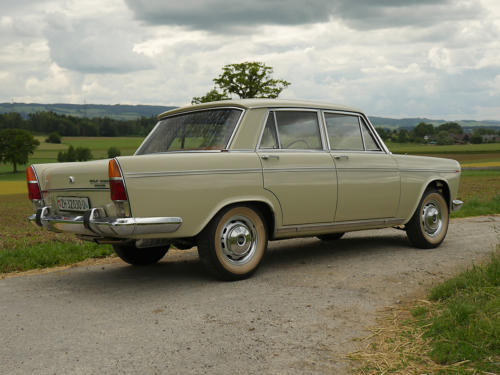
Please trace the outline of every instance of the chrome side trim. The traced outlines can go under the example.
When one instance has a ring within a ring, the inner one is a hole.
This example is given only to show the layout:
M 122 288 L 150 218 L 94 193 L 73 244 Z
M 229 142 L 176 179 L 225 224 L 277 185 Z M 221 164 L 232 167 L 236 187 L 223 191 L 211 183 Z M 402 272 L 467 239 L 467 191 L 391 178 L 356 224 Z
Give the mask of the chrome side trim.
M 202 170 L 196 170 L 174 171 L 146 172 L 130 172 L 125 174 L 125 178 L 136 178 L 159 177 L 175 176 L 196 175 L 200 175 L 223 174 L 231 174 L 254 173 L 261 173 L 261 168 L 248 168 L 246 169 L 224 169 Z
M 149 234 L 160 234 L 176 232 L 183 222 L 181 217 L 156 217 L 136 218 L 132 217 L 128 218 L 112 218 L 104 216 L 104 210 L 101 208 L 94 208 L 88 211 L 83 215 L 74 216 L 50 215 L 50 207 L 44 207 L 41 211 L 39 221 L 42 227 L 48 230 L 58 232 L 69 232 L 81 235 L 95 236 L 96 235 L 108 237 L 119 238 Z M 38 226 L 36 215 L 31 215 L 28 220 Z
M 352 172 L 374 172 L 372 171 L 379 172 L 399 172 L 399 169 L 393 168 L 335 168 L 339 171 Z M 345 155 L 341 155 L 340 157 L 344 156 Z
M 451 211 L 458 211 L 462 206 L 464 202 L 460 200 L 453 200 L 452 203 Z
M 358 228 L 366 227 L 368 228 L 376 226 L 392 226 L 400 224 L 404 222 L 404 218 L 382 218 L 380 219 L 372 219 L 352 221 L 348 221 L 332 223 L 326 223 L 312 224 L 300 225 L 284 226 L 276 229 L 276 233 L 280 234 L 285 233 L 296 233 L 314 231 L 320 231 L 337 230 L 350 227 L 360 227 Z
M 335 170 L 335 168 L 311 167 L 297 167 L 295 168 L 264 168 L 263 171 L 266 172 L 319 172 L 323 171 L 327 172 L 331 172 Z
M 108 191 L 111 189 L 107 188 L 103 188 L 105 187 L 101 188 L 66 188 L 48 189 L 43 191 L 46 192 L 63 192 L 67 191 L 74 192 L 79 191 L 83 192 L 90 191 Z
M 419 169 L 415 168 L 417 169 L 401 169 L 398 171 L 403 172 L 426 172 L 445 173 L 460 173 L 460 171 L 455 169 L 450 170 L 446 169 L 441 170 L 439 169 Z

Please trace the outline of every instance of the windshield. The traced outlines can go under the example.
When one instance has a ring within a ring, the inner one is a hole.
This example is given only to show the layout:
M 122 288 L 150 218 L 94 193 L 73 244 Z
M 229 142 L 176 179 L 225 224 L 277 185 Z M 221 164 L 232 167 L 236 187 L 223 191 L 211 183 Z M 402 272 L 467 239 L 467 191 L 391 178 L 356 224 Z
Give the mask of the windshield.
M 215 109 L 199 111 L 169 117 L 160 121 L 149 136 L 137 150 L 136 155 L 173 151 L 186 150 L 220 150 L 226 147 L 243 110 L 226 108 L 224 109 Z

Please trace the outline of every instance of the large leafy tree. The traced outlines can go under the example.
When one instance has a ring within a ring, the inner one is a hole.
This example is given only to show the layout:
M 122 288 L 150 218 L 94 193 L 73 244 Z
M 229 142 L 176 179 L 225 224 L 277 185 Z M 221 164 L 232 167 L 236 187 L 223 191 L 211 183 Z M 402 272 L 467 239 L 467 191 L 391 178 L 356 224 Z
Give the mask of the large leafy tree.
M 245 62 L 241 63 L 224 65 L 222 72 L 218 77 L 213 79 L 216 87 L 210 91 L 205 96 L 199 97 L 194 97 L 192 101 L 193 104 L 197 103 L 229 99 L 230 96 L 235 95 L 241 98 L 277 98 L 282 91 L 291 84 L 290 82 L 280 79 L 272 78 L 273 68 L 261 62 Z
M 231 99 L 223 93 L 218 92 L 216 88 L 213 88 L 213 89 L 206 94 L 206 95 L 199 97 L 194 97 L 191 102 L 191 104 L 197 104 L 215 101 L 226 100 Z
M 29 155 L 33 153 L 39 144 L 39 141 L 35 139 L 31 133 L 25 130 L 19 129 L 5 129 L 0 132 L 0 162 L 9 163 L 13 163 L 13 172 L 16 173 L 18 164 L 27 164 L 28 162 Z

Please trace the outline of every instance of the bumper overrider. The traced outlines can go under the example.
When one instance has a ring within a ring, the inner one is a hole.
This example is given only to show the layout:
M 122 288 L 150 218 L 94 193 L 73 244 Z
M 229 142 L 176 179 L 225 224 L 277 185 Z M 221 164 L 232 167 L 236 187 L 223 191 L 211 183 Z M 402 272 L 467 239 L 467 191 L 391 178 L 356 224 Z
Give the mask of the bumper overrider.
M 452 212 L 457 211 L 461 208 L 464 202 L 460 200 L 453 200 L 452 203 L 451 210 Z
M 125 238 L 135 236 L 155 234 L 162 234 L 175 232 L 182 225 L 182 219 L 179 217 L 156 217 L 136 218 L 132 217 L 122 218 L 111 218 L 105 216 L 105 211 L 101 208 L 94 208 L 87 211 L 80 216 L 51 215 L 50 207 L 46 206 L 36 211 L 38 212 L 28 218 L 33 224 L 55 232 L 67 232 L 87 236 L 95 236 L 121 238 Z

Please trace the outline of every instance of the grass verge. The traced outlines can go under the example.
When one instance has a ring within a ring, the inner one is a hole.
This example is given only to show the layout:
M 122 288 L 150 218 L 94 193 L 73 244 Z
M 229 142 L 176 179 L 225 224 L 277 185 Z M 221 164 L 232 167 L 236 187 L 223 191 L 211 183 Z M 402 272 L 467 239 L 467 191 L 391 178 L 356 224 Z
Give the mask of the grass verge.
M 361 341 L 360 350 L 350 354 L 349 358 L 357 363 L 354 373 L 361 374 L 500 374 L 500 253 L 495 253 L 487 264 L 473 267 L 435 287 L 429 293 L 429 301 L 423 300 L 401 307 L 391 308 L 386 311 L 377 328 L 372 329 L 372 335 Z
M 78 262 L 90 258 L 102 258 L 107 257 L 113 254 L 113 250 L 111 246 L 107 245 L 103 246 L 88 242 L 76 243 L 59 243 L 45 243 L 28 247 L 0 251 L 0 273 L 5 273 L 58 266 L 66 265 Z

